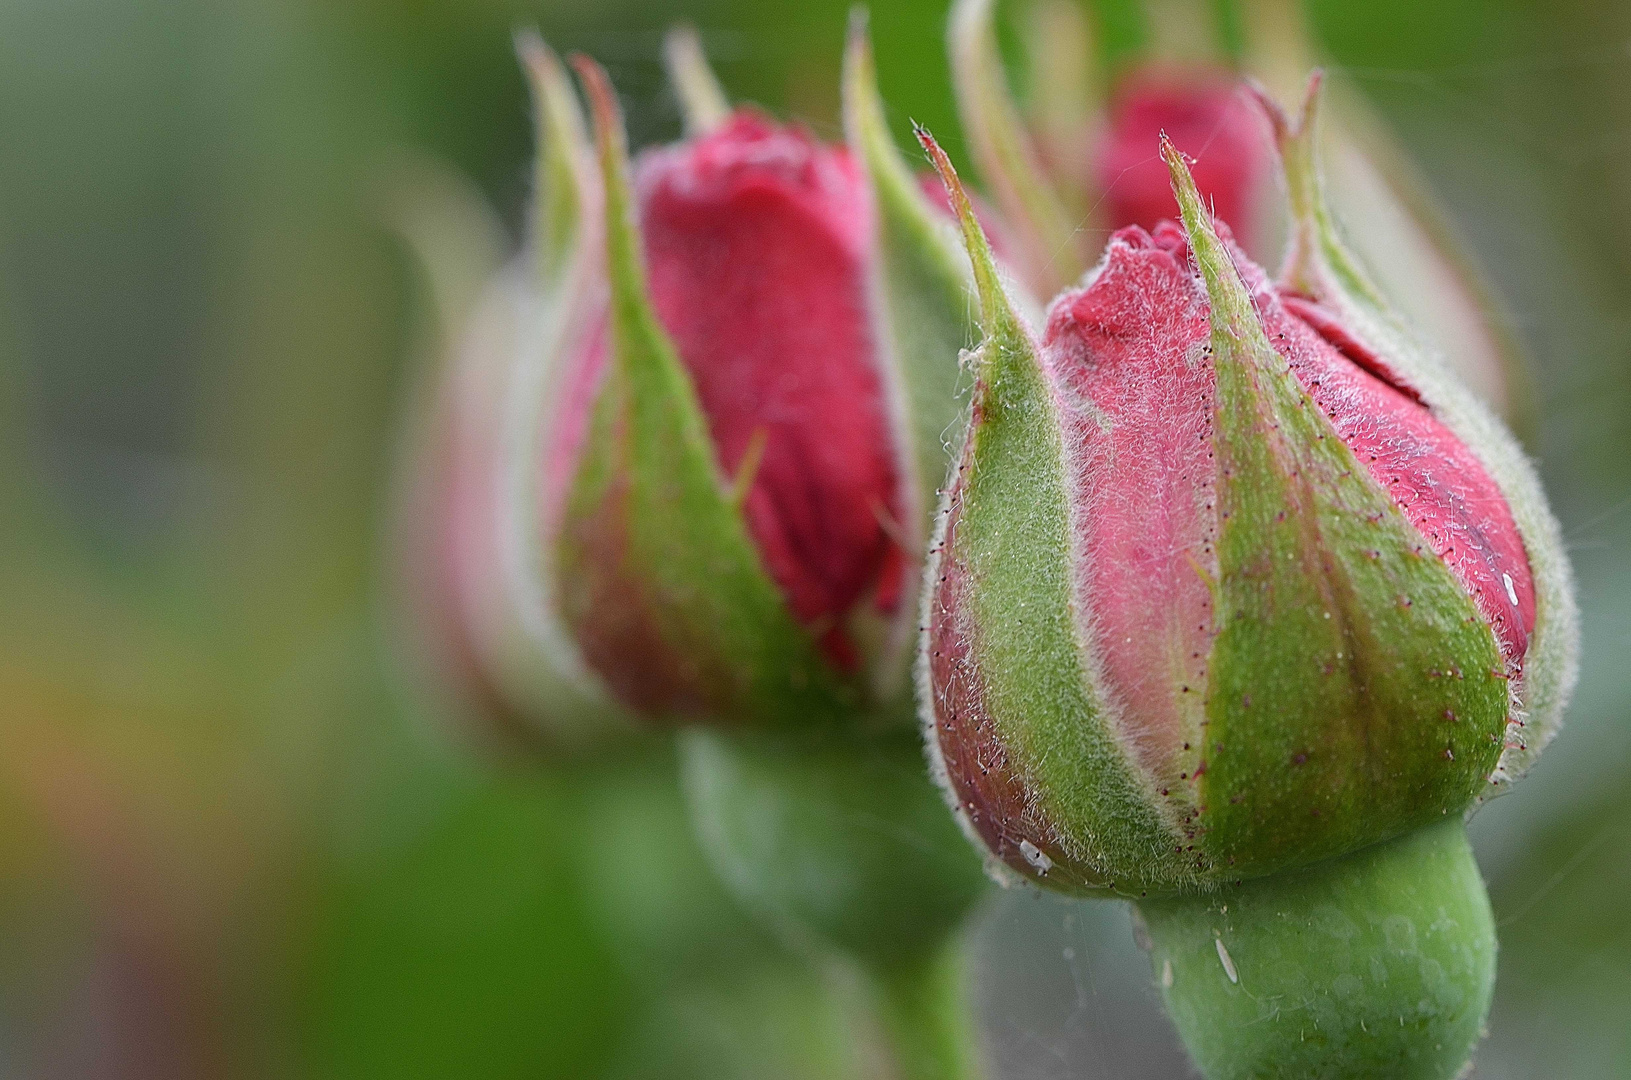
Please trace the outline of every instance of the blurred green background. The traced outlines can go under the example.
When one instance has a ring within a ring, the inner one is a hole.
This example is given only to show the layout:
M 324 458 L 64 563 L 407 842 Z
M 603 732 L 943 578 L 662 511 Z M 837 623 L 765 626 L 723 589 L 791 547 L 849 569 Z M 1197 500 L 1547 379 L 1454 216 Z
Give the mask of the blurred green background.
M 535 23 L 557 49 L 589 51 L 612 70 L 637 146 L 677 136 L 680 121 L 657 64 L 663 27 L 681 18 L 698 25 L 728 89 L 835 136 L 843 0 L 778 5 L 739 0 L 0 0 L 0 1075 L 24 1077 L 847 1077 L 868 1067 L 818 980 L 735 913 L 696 859 L 665 747 L 566 768 L 487 749 L 414 692 L 396 655 L 384 563 L 395 454 L 415 377 L 440 342 L 430 291 L 393 224 L 403 175 L 432 168 L 470 179 L 515 242 L 528 185 L 529 117 L 510 32 Z M 1392 123 L 1512 306 L 1544 399 L 1536 451 L 1576 560 L 1585 612 L 1584 676 L 1568 728 L 1529 782 L 1482 814 L 1473 829 L 1503 934 L 1499 991 L 1477 1077 L 1631 1077 L 1631 271 L 1631 8 L 1616 0 L 1319 0 L 1308 9 L 1324 48 Z M 983 1023 L 1004 1077 L 1183 1075 L 1119 908 L 1016 895 L 1001 899 L 979 928 Z M 915 117 L 960 151 L 943 55 L 944 0 L 874 5 L 881 84 L 899 135 Z M 1135 47 L 1143 30 L 1129 0 L 1099 0 L 1113 51 Z

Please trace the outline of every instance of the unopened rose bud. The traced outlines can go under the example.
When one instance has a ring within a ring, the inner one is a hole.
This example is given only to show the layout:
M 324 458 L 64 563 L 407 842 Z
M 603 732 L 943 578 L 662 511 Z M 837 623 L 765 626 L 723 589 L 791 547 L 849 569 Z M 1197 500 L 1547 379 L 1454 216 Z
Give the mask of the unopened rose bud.
M 998 874 L 1072 892 L 1112 891 L 1135 896 L 1168 1012 L 1208 1080 L 1272 1076 L 1446 1080 L 1460 1073 L 1479 1037 L 1492 990 L 1495 942 L 1487 898 L 1464 833 L 1463 813 L 1522 774 L 1557 728 L 1575 673 L 1577 618 L 1560 537 L 1531 468 L 1507 432 L 1411 332 L 1347 249 L 1327 209 L 1314 154 L 1317 75 L 1297 124 L 1269 105 L 1290 198 L 1293 243 L 1281 283 L 1271 283 L 1208 212 L 1180 153 L 1162 141 L 1183 223 L 1121 230 L 1084 286 L 1055 300 L 1040 342 L 1010 307 L 948 160 L 925 139 L 959 206 L 981 296 L 983 343 L 975 362 L 973 414 L 929 562 L 920 673 L 926 736 L 950 805 Z
M 605 299 L 598 331 L 561 359 L 554 403 L 559 437 L 544 450 L 541 529 L 558 609 L 586 665 L 628 709 L 660 721 L 703 720 L 738 726 L 803 726 L 864 715 L 909 715 L 909 672 L 920 561 L 945 456 L 944 435 L 958 415 L 956 356 L 969 331 L 961 255 L 888 140 L 871 82 L 869 57 L 853 57 L 845 93 L 850 146 L 827 146 L 807 132 L 745 109 L 726 112 L 693 42 L 680 38 L 670 54 L 697 133 L 627 164 L 616 98 L 602 71 L 586 59 L 577 66 L 592 103 L 606 209 Z
M 444 341 L 410 433 L 396 538 L 406 622 L 416 638 L 415 675 L 428 670 L 468 726 L 553 750 L 586 748 L 632 726 L 580 660 L 557 613 L 548 578 L 538 574 L 536 471 L 540 447 L 551 443 L 558 415 L 546 399 L 561 356 L 578 351 L 595 326 L 586 315 L 604 307 L 599 192 L 579 107 L 563 67 L 536 34 L 520 34 L 516 45 L 533 91 L 539 148 L 527 249 L 481 285 L 473 301 L 450 300 L 437 303 Z M 437 296 L 451 291 L 435 282 L 480 274 L 459 252 L 479 230 L 468 203 L 445 195 L 402 227 L 412 235 Z
M 1207 212 L 1178 150 L 1163 143 L 1184 222 L 1118 232 L 1086 286 L 1056 298 L 1039 341 L 1007 305 L 972 217 L 963 219 L 982 292 L 982 331 L 972 418 L 931 556 L 923 662 L 925 724 L 951 800 L 970 831 L 1008 871 L 1061 889 L 1138 895 L 1188 892 L 1328 859 L 1459 813 L 1526 764 L 1555 727 L 1572 673 L 1574 610 L 1555 526 L 1528 465 L 1504 431 L 1454 379 L 1420 353 L 1338 247 L 1316 189 L 1298 164 L 1305 143 L 1288 136 L 1286 155 L 1304 260 L 1290 287 L 1274 286 Z

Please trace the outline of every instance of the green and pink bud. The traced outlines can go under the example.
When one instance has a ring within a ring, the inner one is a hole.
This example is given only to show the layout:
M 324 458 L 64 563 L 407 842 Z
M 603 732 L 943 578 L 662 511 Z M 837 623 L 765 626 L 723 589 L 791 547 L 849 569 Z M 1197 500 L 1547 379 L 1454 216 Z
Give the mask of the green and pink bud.
M 539 141 L 527 250 L 496 271 L 498 242 L 479 202 L 460 193 L 455 179 L 430 175 L 414 185 L 413 204 L 398 214 L 432 284 L 443 341 L 412 420 L 395 535 L 405 619 L 414 648 L 411 671 L 471 729 L 555 751 L 588 747 L 632 726 L 577 656 L 550 593 L 551 581 L 535 572 L 539 556 L 535 524 L 538 448 L 550 442 L 558 415 L 547 405 L 560 356 L 578 352 L 597 330 L 592 313 L 604 307 L 600 197 L 582 116 L 564 68 L 536 34 L 520 34 L 516 46 L 533 93 Z
M 971 421 L 931 555 L 921 671 L 930 752 L 956 811 L 998 866 L 1058 889 L 1146 896 L 1203 890 L 1343 855 L 1461 812 L 1523 769 L 1554 729 L 1572 676 L 1573 604 L 1555 527 L 1528 465 L 1505 433 L 1454 379 L 1412 344 L 1330 232 L 1311 166 L 1312 128 L 1281 126 L 1301 247 L 1286 284 L 1273 284 L 1208 213 L 1178 150 L 1162 144 L 1184 223 L 1119 231 L 1085 284 L 1056 298 L 1039 337 L 1010 309 L 995 278 L 978 272 L 985 250 L 976 224 L 966 225 L 981 287 L 983 331 Z
M 863 39 L 856 38 L 846 80 L 849 146 L 833 146 L 746 108 L 726 112 L 699 55 L 681 63 L 680 87 L 694 107 L 691 137 L 627 161 L 616 98 L 602 71 L 586 59 L 577 63 L 592 106 L 606 210 L 606 268 L 596 331 L 558 359 L 552 440 L 544 448 L 538 524 L 560 615 L 583 662 L 625 707 L 656 720 L 788 727 L 883 713 L 908 714 L 917 583 L 935 483 L 945 468 L 942 434 L 958 417 L 956 353 L 966 341 L 965 273 L 946 219 L 922 195 L 883 130 Z
M 1295 125 L 1266 99 L 1290 198 L 1291 248 L 1280 282 L 1271 282 L 1209 213 L 1180 152 L 1162 141 L 1183 223 L 1120 230 L 1085 282 L 1054 300 L 1040 336 L 1012 308 L 948 160 L 923 137 L 959 207 L 981 297 L 982 344 L 975 358 L 972 414 L 927 566 L 919 693 L 930 757 L 952 809 L 998 876 L 1071 892 L 1133 896 L 1165 1003 L 1196 1064 L 1210 1080 L 1276 1076 L 1450 1080 L 1478 1042 L 1494 986 L 1495 924 L 1461 821 L 1471 808 L 1521 775 L 1556 730 L 1575 675 L 1577 619 L 1562 541 L 1528 461 L 1502 426 L 1408 330 L 1336 232 L 1314 156 L 1317 76 Z
M 975 1074 L 957 931 L 987 885 L 926 773 L 912 721 L 910 665 L 933 491 L 947 469 L 946 435 L 961 418 L 959 353 L 971 333 L 966 266 L 951 217 L 935 209 L 891 142 L 874 86 L 870 52 L 860 22 L 853 25 L 845 72 L 846 146 L 832 146 L 750 111 L 726 109 L 693 37 L 672 39 L 671 60 L 690 115 L 688 140 L 625 161 L 615 99 L 603 73 L 586 60 L 577 65 L 592 104 L 606 197 L 609 312 L 603 341 L 570 361 L 584 374 L 558 403 L 573 435 L 546 454 L 545 530 L 564 619 L 588 665 L 627 707 L 651 720 L 694 726 L 678 740 L 692 824 L 728 891 L 789 943 L 839 970 L 885 1037 L 896 1076 L 939 1080 Z

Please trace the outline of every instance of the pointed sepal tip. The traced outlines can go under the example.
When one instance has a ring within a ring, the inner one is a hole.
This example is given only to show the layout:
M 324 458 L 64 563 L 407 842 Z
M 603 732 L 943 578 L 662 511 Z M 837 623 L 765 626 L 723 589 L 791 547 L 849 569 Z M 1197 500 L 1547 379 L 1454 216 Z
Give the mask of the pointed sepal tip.
M 729 118 L 731 111 L 729 99 L 708 61 L 700 35 L 694 27 L 682 23 L 670 29 L 664 38 L 663 53 L 667 73 L 679 102 L 686 134 L 691 137 L 704 135 L 720 126 Z
M 959 224 L 972 268 L 981 309 L 980 322 L 982 332 L 988 338 L 994 337 L 1006 328 L 1003 323 L 1018 324 L 1005 295 L 990 245 L 966 191 L 949 157 L 928 130 L 914 121 L 913 132 L 946 188 L 955 215 Z
M 514 34 L 514 46 L 529 85 L 535 116 L 535 190 L 529 225 L 541 280 L 547 294 L 558 287 L 568 271 L 576 247 L 583 234 L 586 219 L 593 215 L 598 197 L 590 148 L 580 104 L 561 62 L 535 28 L 521 28 Z

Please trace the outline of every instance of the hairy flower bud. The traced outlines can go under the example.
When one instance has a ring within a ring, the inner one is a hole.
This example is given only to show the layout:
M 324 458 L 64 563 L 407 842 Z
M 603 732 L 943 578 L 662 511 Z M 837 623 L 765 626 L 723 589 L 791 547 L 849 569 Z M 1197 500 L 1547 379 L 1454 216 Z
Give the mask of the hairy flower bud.
M 592 103 L 605 210 L 603 287 L 585 296 L 587 333 L 556 359 L 537 518 L 549 591 L 581 661 L 624 707 L 661 721 L 708 720 L 738 726 L 802 726 L 863 715 L 909 714 L 909 665 L 920 561 L 931 517 L 929 493 L 944 469 L 943 433 L 957 420 L 956 356 L 967 335 L 965 271 L 945 218 L 924 198 L 883 129 L 864 38 L 855 37 L 846 76 L 847 146 L 834 146 L 747 109 L 726 110 L 693 40 L 677 39 L 670 55 L 692 119 L 685 142 L 644 152 L 629 166 L 615 96 L 601 69 L 584 59 L 577 66 Z
M 1313 171 L 1311 122 L 1279 125 L 1297 230 L 1286 285 L 1273 285 L 1208 213 L 1178 150 L 1162 142 L 1184 224 L 1121 230 L 1084 286 L 1055 299 L 1039 342 L 1006 302 L 972 215 L 963 216 L 983 303 L 973 414 L 931 556 L 921 665 L 922 705 L 932 756 L 956 811 L 998 865 L 1058 889 L 1173 894 L 1272 873 L 1350 852 L 1458 813 L 1524 768 L 1556 726 L 1573 673 L 1574 607 L 1556 528 L 1530 469 L 1505 432 L 1452 377 L 1413 344 L 1333 233 Z

